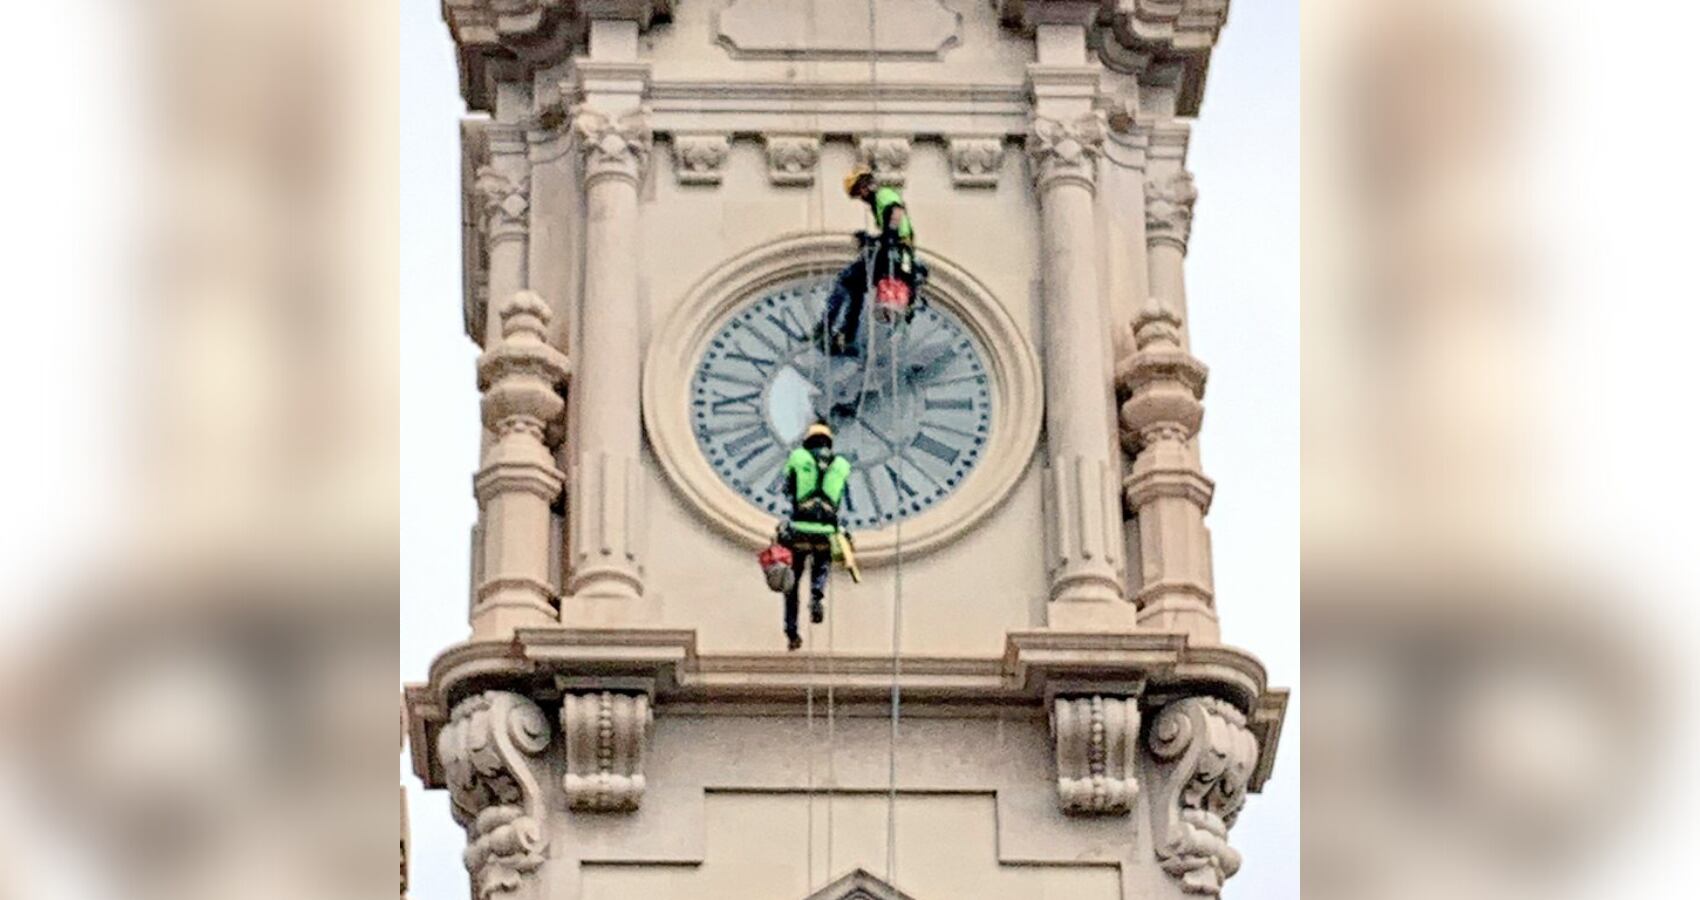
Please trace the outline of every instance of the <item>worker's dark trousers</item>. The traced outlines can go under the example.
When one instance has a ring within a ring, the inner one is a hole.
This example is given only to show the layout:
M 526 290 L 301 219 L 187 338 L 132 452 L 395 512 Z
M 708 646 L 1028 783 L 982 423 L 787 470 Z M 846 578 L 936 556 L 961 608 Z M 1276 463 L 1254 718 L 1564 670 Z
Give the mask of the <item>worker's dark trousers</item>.
M 858 254 L 856 258 L 838 274 L 833 291 L 828 300 L 826 311 L 826 324 L 829 331 L 836 336 L 839 343 L 848 349 L 858 345 L 863 304 L 868 288 L 866 254 Z
M 790 637 L 799 637 L 799 591 L 803 578 L 805 564 L 812 566 L 810 581 L 811 601 L 823 602 L 832 560 L 830 545 L 823 544 L 812 550 L 808 545 L 792 547 L 793 553 L 792 569 L 795 577 L 792 587 L 785 593 L 784 620 L 785 634 Z
M 860 355 L 860 332 L 864 302 L 869 289 L 868 255 L 864 252 L 840 272 L 826 306 L 827 327 L 837 336 L 837 342 L 853 355 Z M 926 280 L 928 269 L 914 259 L 911 250 L 900 246 L 881 243 L 875 251 L 873 261 L 874 281 L 894 274 L 906 281 L 913 292 L 918 292 L 920 284 Z

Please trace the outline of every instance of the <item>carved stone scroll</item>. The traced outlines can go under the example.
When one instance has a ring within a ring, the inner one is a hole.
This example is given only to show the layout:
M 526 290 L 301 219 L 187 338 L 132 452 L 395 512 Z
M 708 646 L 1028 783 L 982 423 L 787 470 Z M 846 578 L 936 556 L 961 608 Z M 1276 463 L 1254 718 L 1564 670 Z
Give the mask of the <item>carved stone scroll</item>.
M 820 140 L 818 136 L 774 134 L 765 136 L 769 178 L 776 185 L 813 185 L 820 156 Z
M 1241 865 L 1241 855 L 1227 843 L 1228 833 L 1245 801 L 1248 781 L 1258 756 L 1258 747 L 1242 713 L 1227 702 L 1215 697 L 1192 697 L 1172 702 L 1157 716 L 1149 735 L 1149 745 L 1158 768 L 1156 795 L 1152 798 L 1154 847 L 1161 867 L 1189 893 L 1216 895 Z
M 1059 801 L 1063 811 L 1073 814 L 1127 814 L 1138 791 L 1136 768 L 1140 715 L 1136 698 L 1094 695 L 1085 697 L 1057 698 L 1053 704 L 1052 725 L 1057 764 Z
M 877 182 L 883 185 L 902 186 L 906 179 L 906 171 L 911 155 L 911 141 L 906 137 L 871 137 L 861 139 L 858 143 L 859 157 L 872 171 Z
M 567 772 L 563 781 L 570 809 L 583 812 L 631 811 L 640 805 L 646 785 L 642 760 L 647 750 L 653 724 L 653 714 L 647 694 L 601 691 L 597 692 L 571 692 L 564 695 L 561 720 L 567 748 Z
M 995 187 L 1001 170 L 1004 151 L 1004 143 L 1001 137 L 995 136 L 979 137 L 951 137 L 948 141 L 948 153 L 953 183 L 958 187 Z
M 488 900 L 512 893 L 543 864 L 547 841 L 538 781 L 532 769 L 533 759 L 547 747 L 552 737 L 548 719 L 532 700 L 513 693 L 491 691 L 463 700 L 454 710 L 438 739 L 438 755 L 444 768 L 455 819 L 468 829 L 468 845 L 464 858 L 477 900 Z
M 697 184 L 716 185 L 721 182 L 725 163 L 728 157 L 730 144 L 726 135 L 701 135 L 681 134 L 675 136 L 672 143 L 675 168 L 678 181 L 683 184 Z

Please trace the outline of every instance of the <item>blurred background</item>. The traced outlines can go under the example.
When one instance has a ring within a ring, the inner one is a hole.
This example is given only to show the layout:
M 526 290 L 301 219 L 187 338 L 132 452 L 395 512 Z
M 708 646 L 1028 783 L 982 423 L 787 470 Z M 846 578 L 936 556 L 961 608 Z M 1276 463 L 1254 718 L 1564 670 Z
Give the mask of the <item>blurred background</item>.
M 394 6 L 341 0 L 62 0 L 8 11 L 15 44 L 0 60 L 13 111 L 4 154 L 9 323 L 0 450 L 0 898 L 387 897 L 394 809 L 395 690 L 399 536 L 404 526 L 398 256 L 398 28 Z M 1694 518 L 1696 173 L 1690 92 L 1697 12 L 1685 4 L 1521 0 L 1303 0 L 1301 106 L 1300 196 L 1302 501 L 1290 523 L 1303 540 L 1303 881 L 1314 898 L 1688 897 L 1688 813 L 1700 799 L 1693 663 L 1700 642 Z M 1294 0 L 1237 0 L 1226 39 L 1261 6 Z M 442 378 L 467 380 L 464 348 Z

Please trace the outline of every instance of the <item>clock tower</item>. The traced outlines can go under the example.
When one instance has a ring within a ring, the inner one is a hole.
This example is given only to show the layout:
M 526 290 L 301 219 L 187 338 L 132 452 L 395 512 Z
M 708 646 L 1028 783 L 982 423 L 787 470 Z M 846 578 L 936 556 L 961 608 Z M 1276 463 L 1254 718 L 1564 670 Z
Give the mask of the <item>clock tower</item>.
M 1184 266 L 1195 195 L 1185 155 L 1228 0 L 442 0 L 471 116 L 462 124 L 465 328 L 480 348 L 481 447 L 467 641 L 445 649 L 407 699 L 416 774 L 451 796 L 474 898 L 1174 898 L 1216 895 L 1241 864 L 1229 832 L 1242 803 L 1270 777 L 1287 698 L 1252 655 L 1219 642 L 1206 517 L 1214 488 L 1197 454 L 1206 368 L 1189 351 Z M 815 419 L 829 420 L 855 468 L 844 510 L 865 578 L 832 575 L 823 621 L 788 653 L 779 612 L 754 560 L 787 507 L 779 477 L 785 456 Z M 903 192 L 929 276 L 913 320 L 889 323 L 869 312 L 858 352 L 831 354 L 816 330 L 836 273 L 859 253 L 851 233 L 872 223 L 838 183 L 857 164 Z

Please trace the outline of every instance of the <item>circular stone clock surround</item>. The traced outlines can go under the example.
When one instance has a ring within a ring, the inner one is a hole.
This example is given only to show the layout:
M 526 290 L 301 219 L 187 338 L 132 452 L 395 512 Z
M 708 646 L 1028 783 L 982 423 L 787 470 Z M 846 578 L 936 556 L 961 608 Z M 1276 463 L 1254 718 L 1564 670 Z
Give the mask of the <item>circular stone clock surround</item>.
M 643 381 L 643 419 L 657 458 L 676 490 L 716 528 L 749 547 L 758 548 L 771 541 L 776 520 L 728 486 L 705 459 L 692 433 L 689 398 L 691 375 L 707 342 L 746 303 L 770 289 L 808 277 L 831 277 L 858 251 L 851 237 L 814 232 L 783 237 L 732 258 L 693 285 L 664 324 L 648 349 Z M 950 311 L 977 340 L 992 375 L 993 415 L 989 439 L 981 460 L 958 489 L 931 508 L 901 523 L 904 556 L 929 552 L 956 538 L 996 508 L 1016 485 L 1033 453 L 1042 420 L 1042 383 L 1036 355 L 1012 318 L 981 283 L 957 264 L 930 251 L 922 255 L 931 270 L 926 293 L 932 302 Z M 878 565 L 895 556 L 898 528 L 855 533 L 859 560 Z

